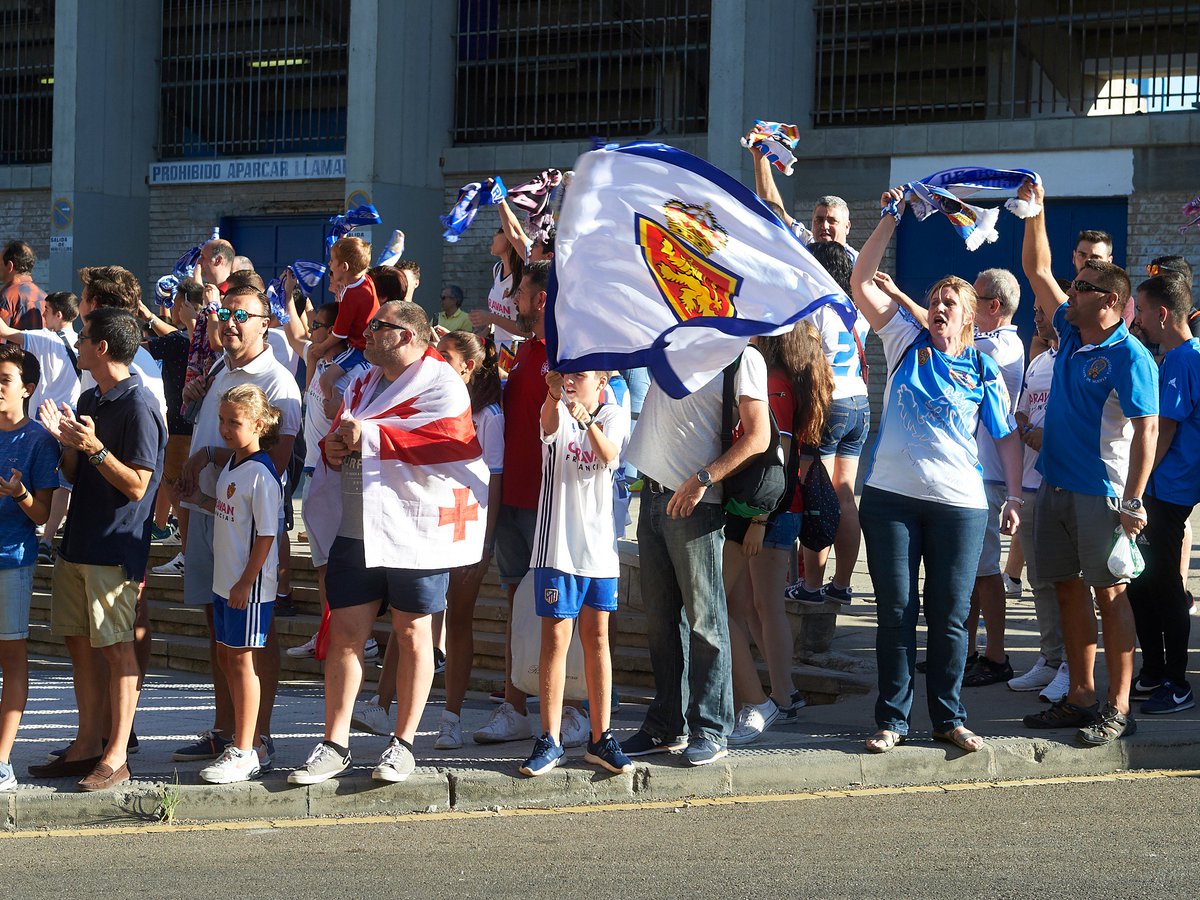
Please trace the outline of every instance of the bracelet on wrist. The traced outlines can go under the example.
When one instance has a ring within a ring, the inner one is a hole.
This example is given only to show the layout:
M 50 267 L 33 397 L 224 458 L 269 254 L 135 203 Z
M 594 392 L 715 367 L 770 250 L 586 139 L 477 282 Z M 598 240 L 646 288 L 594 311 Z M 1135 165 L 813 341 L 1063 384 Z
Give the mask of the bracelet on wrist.
M 769 520 L 765 518 L 751 518 L 751 524 L 756 525 L 760 525 L 765 526 L 769 524 Z
M 1023 498 L 1011 495 L 1006 497 L 1006 502 L 1013 502 L 1022 507 L 1025 505 L 1025 501 Z
M 26 499 L 30 497 L 30 492 L 26 487 L 21 495 L 13 498 L 17 504 L 22 504 Z

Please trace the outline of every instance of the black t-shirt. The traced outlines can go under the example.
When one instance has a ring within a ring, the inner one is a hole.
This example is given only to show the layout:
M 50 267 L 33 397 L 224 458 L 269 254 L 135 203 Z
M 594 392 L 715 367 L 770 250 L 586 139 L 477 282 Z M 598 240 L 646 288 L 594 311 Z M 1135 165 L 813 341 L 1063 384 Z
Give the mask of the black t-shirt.
M 101 396 L 99 387 L 83 392 L 79 399 L 77 415 L 93 417 L 97 437 L 108 451 L 125 465 L 150 469 L 151 475 L 147 490 L 139 501 L 130 500 L 115 487 L 81 454 L 75 476 L 72 501 L 59 551 L 63 559 L 74 563 L 108 566 L 123 565 L 130 580 L 141 581 L 145 573 L 156 492 L 162 472 L 166 439 L 157 401 L 137 375 L 132 375 Z
M 190 343 L 187 334 L 180 329 L 171 333 L 151 339 L 146 346 L 151 356 L 162 364 L 162 374 L 167 405 L 167 425 L 169 435 L 192 435 L 194 425 L 181 415 L 182 393 L 186 376 Z

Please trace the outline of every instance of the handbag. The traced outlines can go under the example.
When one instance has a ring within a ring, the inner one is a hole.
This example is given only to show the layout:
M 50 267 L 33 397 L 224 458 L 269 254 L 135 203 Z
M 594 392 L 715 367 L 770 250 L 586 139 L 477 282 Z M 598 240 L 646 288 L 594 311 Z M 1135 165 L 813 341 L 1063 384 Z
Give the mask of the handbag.
M 732 514 L 747 518 L 773 514 L 784 499 L 787 481 L 779 431 L 775 418 L 768 408 L 771 435 L 768 449 L 746 461 L 738 471 L 726 477 L 722 483 L 725 510 Z M 737 408 L 737 399 L 735 395 L 734 376 L 741 360 L 741 355 L 724 370 L 721 440 L 723 454 L 733 446 L 733 423 Z

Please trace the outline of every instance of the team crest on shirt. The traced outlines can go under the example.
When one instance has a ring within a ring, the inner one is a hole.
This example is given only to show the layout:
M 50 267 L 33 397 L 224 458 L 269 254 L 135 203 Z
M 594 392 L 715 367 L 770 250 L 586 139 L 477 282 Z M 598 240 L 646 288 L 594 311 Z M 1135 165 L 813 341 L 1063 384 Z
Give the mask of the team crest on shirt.
M 557 603 L 559 598 L 558 595 L 559 593 L 557 588 L 546 588 L 544 591 L 543 599 L 546 604 L 553 605 Z
M 975 378 L 970 374 L 952 368 L 949 373 L 950 378 L 964 387 L 968 390 L 974 390 L 977 385 Z
M 927 347 L 923 347 L 918 350 L 917 358 L 918 360 L 918 365 L 924 365 L 928 363 L 931 358 L 931 350 Z
M 1090 381 L 1095 383 L 1103 380 L 1106 376 L 1110 366 L 1109 362 L 1106 358 L 1101 356 L 1091 361 L 1085 370 L 1085 377 Z
M 227 486 L 226 495 L 228 500 L 232 500 L 236 493 L 237 488 L 236 483 L 232 482 Z
M 731 318 L 737 316 L 733 301 L 745 279 L 709 259 L 712 253 L 723 248 L 728 242 L 728 232 L 718 221 L 709 204 L 702 206 L 671 198 L 661 208 L 666 225 L 637 213 L 634 218 L 637 238 L 643 258 L 663 299 L 680 322 L 702 317 Z

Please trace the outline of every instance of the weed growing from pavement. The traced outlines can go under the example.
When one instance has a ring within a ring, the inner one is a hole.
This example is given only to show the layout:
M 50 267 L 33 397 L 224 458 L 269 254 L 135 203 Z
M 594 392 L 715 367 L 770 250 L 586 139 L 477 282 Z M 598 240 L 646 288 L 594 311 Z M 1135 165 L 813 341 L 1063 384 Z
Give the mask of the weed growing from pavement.
M 178 773 L 176 769 L 174 784 L 163 784 L 156 814 L 159 822 L 170 825 L 175 823 L 177 808 L 182 798 L 179 786 Z

